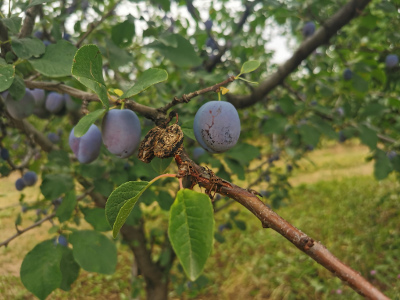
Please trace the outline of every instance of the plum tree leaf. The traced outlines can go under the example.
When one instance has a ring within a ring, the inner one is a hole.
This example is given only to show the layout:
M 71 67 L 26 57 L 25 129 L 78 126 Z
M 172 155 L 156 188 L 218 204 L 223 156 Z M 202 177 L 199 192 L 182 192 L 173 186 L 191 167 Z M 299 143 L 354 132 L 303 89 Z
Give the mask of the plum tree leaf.
M 22 38 L 20 39 L 13 39 L 11 43 L 14 52 L 19 58 L 24 59 L 28 59 L 32 57 L 33 56 L 38 56 L 44 53 L 45 53 L 46 48 L 42 41 L 36 38 Z
M 251 72 L 255 70 L 260 66 L 260 62 L 255 60 L 251 60 L 253 61 L 248 61 L 243 64 L 239 75 L 236 77 L 238 77 L 242 74 L 250 73 Z
M 5 90 L 9 88 L 12 84 L 14 80 L 15 72 L 15 68 L 13 65 L 5 64 L 0 64 L 0 92 Z
M 194 140 L 196 140 L 196 138 L 194 134 L 193 127 L 194 122 L 194 118 L 190 119 L 192 120 L 188 120 L 183 123 L 181 127 L 182 131 L 183 131 L 184 135 Z
M 187 39 L 182 36 L 178 34 L 172 34 L 168 36 L 163 36 L 162 42 L 158 41 L 152 43 L 146 46 L 157 50 L 164 56 L 175 64 L 179 67 L 190 67 L 200 65 L 202 61 L 196 52 L 192 45 Z M 170 46 L 175 44 L 177 46 Z M 167 42 L 170 45 L 166 45 Z
M 96 207 L 94 208 L 82 207 L 81 210 L 84 215 L 85 220 L 90 224 L 91 224 L 96 231 L 108 231 L 112 229 L 107 221 L 105 214 L 105 209 L 103 208 Z
M 36 59 L 32 58 L 29 61 L 36 71 L 44 75 L 51 77 L 58 77 L 67 76 L 71 75 L 71 69 L 73 58 L 75 54 L 76 50 L 75 46 L 68 42 L 64 40 L 60 40 L 55 44 L 51 44 L 47 46 L 44 55 Z
M 360 133 L 360 138 L 362 143 L 366 145 L 372 150 L 376 149 L 378 141 L 378 137 L 376 132 L 373 130 L 364 125 L 360 125 L 359 127 Z
M 134 86 L 133 86 L 120 97 L 121 99 L 128 98 L 129 98 L 145 90 L 151 86 L 157 83 L 167 80 L 168 76 L 168 73 L 164 70 L 163 69 L 151 68 L 142 73 L 137 80 Z
M 207 259 L 211 252 L 213 244 L 214 226 L 213 210 L 211 202 L 207 195 L 187 189 L 181 189 L 178 193 L 176 198 L 170 210 L 170 215 L 168 231 L 169 237 L 173 248 L 188 278 L 193 281 L 197 279 L 203 270 Z
M 382 180 L 386 178 L 390 173 L 393 169 L 392 165 L 391 165 L 390 161 L 385 152 L 380 149 L 376 149 L 375 155 L 374 174 L 375 178 L 378 180 Z
M 134 18 L 130 15 L 128 15 L 126 20 L 124 22 L 116 24 L 116 25 L 111 28 L 111 36 L 112 40 L 116 45 L 120 47 L 122 46 L 126 46 L 130 45 L 135 34 L 135 27 Z
M 81 118 L 76 126 L 75 125 L 74 131 L 74 135 L 77 137 L 82 137 L 89 129 L 94 122 L 99 118 L 103 116 L 107 111 L 107 110 L 103 108 L 103 109 L 96 110 L 92 112 Z
M 110 225 L 113 229 L 113 237 L 115 238 L 128 217 L 134 206 L 137 202 L 139 198 L 143 193 L 152 183 L 145 181 L 131 181 L 123 184 L 113 191 L 108 198 L 105 209 L 106 216 L 108 221 Z
M 74 189 L 74 184 L 73 180 L 71 176 L 66 174 L 49 174 L 44 177 L 40 189 L 45 198 L 51 200 L 56 198 L 63 194 L 68 192 Z
M 60 284 L 60 288 L 65 291 L 69 291 L 71 287 L 71 284 L 77 279 L 79 275 L 80 267 L 74 259 L 72 250 L 66 247 L 59 246 L 60 249 L 61 247 L 62 253 L 62 257 L 60 263 L 60 268 L 62 276 L 62 279 Z
M 73 59 L 71 74 L 80 82 L 87 87 L 92 90 L 98 95 L 104 106 L 108 109 L 109 103 L 106 86 L 104 80 L 102 70 L 102 60 L 101 53 L 99 49 L 96 45 L 84 45 L 77 51 Z
M 10 33 L 15 34 L 17 34 L 19 31 L 21 27 L 22 19 L 21 17 L 13 16 L 9 18 L 5 18 L 1 20 L 8 29 Z
M 26 90 L 25 89 L 25 85 L 24 81 L 20 76 L 16 75 L 11 85 L 8 90 L 13 99 L 17 101 L 21 100 L 25 94 Z
M 76 262 L 85 270 L 89 272 L 96 272 L 104 274 L 112 274 L 115 270 L 117 262 L 117 250 L 115 244 L 105 236 L 97 231 L 87 230 L 83 230 L 81 231 L 75 231 L 70 235 L 69 240 L 73 246 L 73 255 Z
M 169 166 L 172 160 L 172 158 L 165 158 L 161 159 L 161 158 L 156 157 L 154 158 L 153 158 L 150 164 L 155 171 L 159 174 L 163 174 Z
M 77 202 L 76 198 L 75 193 L 72 189 L 71 191 L 67 192 L 62 202 L 56 211 L 56 215 L 58 218 L 60 223 L 67 221 L 71 216 L 75 208 Z
M 52 240 L 47 240 L 36 245 L 25 257 L 21 266 L 20 273 L 21 281 L 27 289 L 40 299 L 44 299 L 54 290 L 60 286 L 62 279 L 62 274 L 60 268 L 60 263 L 62 256 L 61 246 L 56 246 Z

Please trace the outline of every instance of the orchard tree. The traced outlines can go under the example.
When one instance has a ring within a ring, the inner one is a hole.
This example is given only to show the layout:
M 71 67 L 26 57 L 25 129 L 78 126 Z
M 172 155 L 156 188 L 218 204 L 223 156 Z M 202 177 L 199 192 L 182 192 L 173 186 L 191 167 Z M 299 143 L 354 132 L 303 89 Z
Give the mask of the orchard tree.
M 53 221 L 49 236 L 27 252 L 20 270 L 21 280 L 25 287 L 41 300 L 58 288 L 68 291 L 82 270 L 112 275 L 116 267 L 118 242 L 128 245 L 135 258 L 133 273 L 138 274 L 136 290 L 145 289 L 148 299 L 166 299 L 171 289 L 183 286 L 187 279 L 194 281 L 200 276 L 218 233 L 214 232 L 214 214 L 236 201 L 253 213 L 262 226 L 276 231 L 363 296 L 376 299 L 388 298 L 357 272 L 337 259 L 323 245 L 290 224 L 273 211 L 288 199 L 288 178 L 299 159 L 319 145 L 321 139 L 344 140 L 358 137 L 371 151 L 368 159 L 375 161 L 374 174 L 378 181 L 400 171 L 399 144 L 399 54 L 398 29 L 400 25 L 399 3 L 388 1 L 349 0 L 345 1 L 212 1 L 206 9 L 201 1 L 54 1 L 33 0 L 1 2 L 0 37 L 1 46 L 0 69 L 1 178 L 18 171 L 22 176 L 14 183 L 19 192 L 22 211 L 16 218 L 16 234 L 1 242 L 0 246 L 13 247 L 14 239 L 48 221 Z M 282 64 L 274 64 L 270 38 L 264 33 L 271 28 L 296 44 L 291 57 Z M 41 195 L 34 204 L 24 202 L 24 188 L 40 183 Z M 38 221 L 23 230 L 19 226 L 26 210 L 39 210 Z M 178 263 L 182 276 L 171 285 L 171 268 Z M 79 229 L 83 219 L 92 226 L 92 230 Z M 274 166 L 279 159 L 286 165 L 284 169 Z M 249 183 L 244 186 L 235 185 L 238 180 Z M 259 191 L 252 188 L 261 185 L 267 189 Z

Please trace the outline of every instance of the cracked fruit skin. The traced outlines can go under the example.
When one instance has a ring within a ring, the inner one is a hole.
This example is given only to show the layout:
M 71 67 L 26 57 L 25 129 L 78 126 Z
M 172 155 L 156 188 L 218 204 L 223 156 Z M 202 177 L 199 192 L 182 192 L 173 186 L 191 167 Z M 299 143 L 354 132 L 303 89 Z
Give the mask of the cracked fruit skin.
M 90 163 L 96 159 L 99 155 L 102 141 L 101 137 L 101 133 L 97 126 L 92 124 L 88 131 L 81 137 L 75 137 L 73 128 L 71 132 L 69 138 L 69 143 L 70 147 L 74 153 L 77 158 L 79 162 L 85 164 Z
M 110 152 L 120 158 L 126 158 L 132 155 L 139 145 L 141 134 L 141 127 L 139 119 L 133 111 L 126 109 L 121 110 L 119 109 L 114 109 L 107 112 L 104 117 L 102 123 L 102 135 L 103 143 Z
M 196 139 L 200 145 L 210 153 L 221 153 L 226 151 L 235 146 L 239 138 L 241 129 L 239 116 L 237 111 L 231 103 L 223 101 L 210 101 L 201 106 L 195 116 L 193 128 Z

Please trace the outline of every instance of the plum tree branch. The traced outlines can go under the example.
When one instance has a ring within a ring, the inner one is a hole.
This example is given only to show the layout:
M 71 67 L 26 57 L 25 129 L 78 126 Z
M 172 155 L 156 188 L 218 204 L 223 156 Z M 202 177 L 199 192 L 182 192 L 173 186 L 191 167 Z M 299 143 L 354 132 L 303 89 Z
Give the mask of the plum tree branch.
M 26 16 L 25 17 L 19 36 L 19 38 L 23 38 L 31 35 L 33 31 L 33 28 L 35 23 L 35 19 L 40 10 L 40 5 L 36 5 L 34 6 L 29 8 L 25 13 Z
M 272 74 L 265 80 L 249 95 L 239 95 L 227 94 L 228 100 L 230 102 L 237 108 L 243 108 L 248 107 L 263 99 L 270 92 L 283 82 L 285 78 L 295 70 L 301 63 L 305 59 L 318 47 L 329 41 L 336 33 L 340 29 L 354 18 L 356 18 L 371 0 L 351 0 L 338 11 L 329 19 L 324 24 L 321 28 L 316 31 L 314 35 L 306 39 L 286 62 L 278 68 L 276 72 Z
M 99 21 L 95 22 L 92 23 L 88 25 L 88 29 L 80 38 L 76 44 L 76 47 L 79 48 L 82 44 L 85 39 L 106 19 L 113 14 L 115 7 L 122 1 L 120 0 L 113 5 L 111 7 L 107 13 L 102 16 L 102 17 Z
M 4 246 L 6 247 L 9 243 L 11 241 L 18 237 L 24 233 L 30 230 L 39 226 L 45 222 L 54 218 L 55 216 L 56 218 L 56 212 L 53 212 L 53 213 L 47 216 L 31 225 L 21 230 L 22 229 L 17 229 L 17 232 L 13 235 L 4 241 L 2 242 L 0 242 L 0 247 Z M 76 197 L 77 201 L 79 201 L 86 197 L 92 190 L 93 189 L 89 189 L 82 194 Z
M 187 103 L 193 98 L 199 95 L 204 94 L 208 92 L 216 92 L 223 86 L 228 84 L 232 82 L 236 79 L 235 76 L 230 76 L 230 77 L 222 82 L 206 88 L 187 94 L 182 95 L 181 98 L 174 97 L 174 98 L 171 102 L 160 108 L 157 109 L 165 114 L 171 107 L 183 102 Z
M 194 182 L 200 186 L 205 188 L 206 193 L 216 192 L 233 199 L 242 205 L 252 213 L 260 220 L 263 227 L 273 229 L 292 243 L 298 248 L 349 285 L 349 286 L 360 294 L 371 299 L 389 299 L 357 272 L 342 262 L 328 251 L 327 248 L 304 233 L 289 223 L 262 202 L 254 193 L 254 191 L 244 189 L 218 177 L 207 169 L 197 165 L 184 152 L 174 157 L 179 169 L 179 174 L 186 177 L 190 176 Z

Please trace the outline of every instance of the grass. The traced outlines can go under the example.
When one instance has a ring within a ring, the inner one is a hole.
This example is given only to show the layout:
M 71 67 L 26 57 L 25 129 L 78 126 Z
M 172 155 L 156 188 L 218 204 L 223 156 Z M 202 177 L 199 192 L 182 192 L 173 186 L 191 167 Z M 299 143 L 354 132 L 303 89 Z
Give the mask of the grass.
M 400 184 L 393 177 L 379 183 L 372 178 L 372 165 L 364 160 L 369 150 L 357 145 L 346 146 L 340 145 L 312 152 L 310 156 L 314 163 L 302 160 L 291 181 L 294 186 L 291 192 L 291 202 L 276 212 L 316 240 L 320 241 L 335 255 L 345 263 L 354 268 L 392 299 L 400 299 Z M 244 232 L 236 228 L 222 231 L 225 243 L 215 242 L 213 253 L 208 261 L 202 278 L 197 285 L 188 285 L 177 266 L 173 270 L 174 279 L 171 285 L 175 287 L 182 283 L 183 294 L 170 293 L 171 299 L 360 299 L 360 296 L 274 231 L 261 228 L 260 222 L 238 204 L 233 204 L 230 209 L 216 215 L 216 227 L 229 219 L 229 210 L 236 210 L 241 213 L 235 218 L 246 221 L 247 228 Z M 119 252 L 117 272 L 111 276 L 82 272 L 69 293 L 57 290 L 48 299 L 128 299 L 130 287 L 130 268 L 132 256 L 125 246 L 119 245 Z M 19 267 L 25 254 L 39 241 L 46 238 L 49 226 L 44 226 L 22 236 L 20 240 L 11 243 L 9 248 L 0 248 L 0 299 L 35 299 L 22 285 L 18 276 Z M 19 207 L 0 211 L 0 236 L 2 240 L 13 232 L 14 217 L 18 211 Z M 17 195 L 8 198 L 18 201 Z M 2 201 L 0 197 L 0 207 L 6 206 Z M 0 181 L 0 188 L 7 185 Z M 3 193 L 7 194 L 7 189 L 0 189 Z M 33 211 L 29 218 L 34 218 Z

